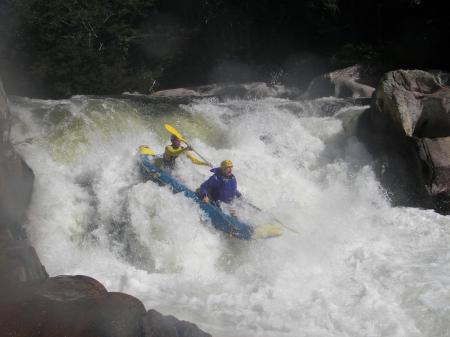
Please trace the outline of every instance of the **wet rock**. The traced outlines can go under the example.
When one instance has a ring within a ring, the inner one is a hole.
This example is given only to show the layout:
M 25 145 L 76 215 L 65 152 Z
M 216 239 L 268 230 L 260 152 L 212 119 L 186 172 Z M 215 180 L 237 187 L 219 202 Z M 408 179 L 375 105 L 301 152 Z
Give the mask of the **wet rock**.
M 232 98 L 245 99 L 251 99 L 269 97 L 284 97 L 282 98 L 298 96 L 299 93 L 297 89 L 293 88 L 289 88 L 279 85 L 269 85 L 263 82 L 251 82 L 249 83 L 227 84 L 214 84 L 201 86 L 190 88 L 181 88 L 164 90 L 153 93 L 148 97 L 153 98 L 179 100 L 189 98 L 189 99 L 213 97 L 220 99 Z
M 181 88 L 177 88 L 175 89 L 170 89 L 158 91 L 151 94 L 151 96 L 156 97 L 175 97 L 198 96 L 203 96 L 198 92 L 196 91 L 191 89 Z
M 318 76 L 312 80 L 307 89 L 301 96 L 302 99 L 313 99 L 323 97 L 328 97 L 333 96 L 339 98 L 350 98 L 371 97 L 375 89 L 371 86 L 363 83 L 360 81 L 368 70 L 364 67 L 360 65 L 356 65 Z
M 432 138 L 450 136 L 450 88 L 442 85 L 440 79 L 436 76 L 430 73 L 419 70 L 400 70 L 385 74 L 376 91 L 375 98 L 378 109 L 383 113 L 393 122 L 395 127 L 402 131 L 406 136 L 427 137 Z
M 375 100 L 370 109 L 366 110 L 360 118 L 358 129 L 358 137 L 365 142 L 369 150 L 379 162 L 379 169 L 380 179 L 393 195 L 393 200 L 403 205 L 432 208 L 444 213 L 450 212 L 450 173 L 450 143 L 448 139 L 450 135 L 450 88 L 444 85 L 442 79 L 436 75 L 422 70 L 399 70 L 387 73 L 383 77 L 374 95 Z
M 2 84 L 1 77 L 0 79 L 0 137 L 1 135 L 0 143 L 5 143 L 8 141 L 10 129 L 10 111 L 9 109 L 7 97 Z
M 20 228 L 25 218 L 26 212 L 31 199 L 33 189 L 34 175 L 31 169 L 19 155 L 15 152 L 10 143 L 2 143 L 0 146 L 0 226 L 9 226 L 15 235 L 19 235 Z
M 1 134 L 0 145 L 0 227 L 7 227 L 11 230 L 13 235 L 18 236 L 21 230 L 21 225 L 25 217 L 26 211 L 30 201 L 33 187 L 34 175 L 32 171 L 19 155 L 15 152 L 9 140 L 10 120 L 10 112 L 8 104 L 8 100 L 0 79 L 0 130 Z
M 5 229 L 0 230 L 0 287 L 17 284 L 17 282 L 23 282 L 41 280 L 46 279 L 48 276 L 37 255 L 35 249 L 24 240 L 14 240 L 9 230 Z
M 429 192 L 433 198 L 436 209 L 444 213 L 448 213 L 450 209 L 450 141 L 450 137 L 449 137 L 431 139 L 427 138 L 416 139 L 418 146 L 419 156 L 423 164 L 422 174 Z
M 2 295 L 0 302 L 0 336 L 35 336 L 48 337 L 52 336 L 83 337 L 89 336 L 104 337 L 134 337 L 142 335 L 142 318 L 145 313 L 144 305 L 134 297 L 120 293 L 109 293 L 97 280 L 84 276 L 60 276 L 37 282 L 20 284 Z
M 211 337 L 211 335 L 205 332 L 200 329 L 194 324 L 185 321 L 181 321 L 172 316 L 166 316 L 154 310 L 149 310 L 145 316 L 143 320 L 144 337 Z

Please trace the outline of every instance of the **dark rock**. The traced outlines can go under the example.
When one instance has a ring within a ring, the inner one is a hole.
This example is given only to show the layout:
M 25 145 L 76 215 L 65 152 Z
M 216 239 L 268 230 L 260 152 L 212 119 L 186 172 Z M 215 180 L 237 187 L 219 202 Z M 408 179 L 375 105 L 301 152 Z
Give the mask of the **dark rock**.
M 450 89 L 443 85 L 441 80 L 431 73 L 419 70 L 399 70 L 385 74 L 375 94 L 375 101 L 371 108 L 365 111 L 359 120 L 357 131 L 358 136 L 366 145 L 368 149 L 374 156 L 378 164 L 378 173 L 381 181 L 391 194 L 393 200 L 396 204 L 419 207 L 433 208 L 443 213 L 450 213 L 450 143 L 447 139 L 450 135 L 450 120 L 449 116 L 450 106 Z
M 84 298 L 93 297 L 100 297 L 106 294 L 107 290 L 101 283 L 94 279 L 87 276 L 81 275 L 70 276 L 62 275 L 63 276 L 52 277 L 45 282 L 39 285 L 39 295 L 55 301 L 72 301 Z
M 200 329 L 194 324 L 185 321 L 181 321 L 172 316 L 166 316 L 154 310 L 149 310 L 143 319 L 144 337 L 211 337 L 211 335 L 205 332 Z
M 145 309 L 142 303 L 134 297 L 120 293 L 108 293 L 100 283 L 91 278 L 84 276 L 61 276 L 38 282 L 20 284 L 2 295 L 0 302 L 0 336 L 38 336 L 45 337 L 56 336 L 79 337 L 134 337 L 142 335 L 142 318 L 145 313 Z
M 1 135 L 0 143 L 5 143 L 7 142 L 9 138 L 10 126 L 10 112 L 8 104 L 8 100 L 2 84 L 1 77 L 0 80 L 0 137 Z
M 30 168 L 19 155 L 15 152 L 10 143 L 0 144 L 0 226 L 9 226 L 15 236 L 20 236 L 21 225 L 24 221 L 27 209 L 30 202 L 33 188 L 34 178 L 34 174 Z
M 443 138 L 439 138 L 431 139 L 427 138 L 417 139 L 420 157 L 426 166 L 423 172 L 424 178 L 431 194 L 436 195 L 449 192 L 450 190 L 450 137 Z
M 365 144 L 367 149 L 374 156 L 374 168 L 382 185 L 386 188 L 394 205 L 405 205 L 413 207 L 423 207 L 432 208 L 433 204 L 427 189 L 425 180 L 423 177 L 423 165 L 417 153 L 417 146 L 414 139 L 402 136 L 398 131 L 389 121 L 375 116 L 379 116 L 379 112 L 373 106 L 364 111 L 357 122 L 356 133 L 357 137 Z
M 313 79 L 305 92 L 301 97 L 303 99 L 313 99 L 323 97 L 328 97 L 333 96 L 339 98 L 348 98 L 371 97 L 375 89 L 372 86 L 359 82 L 364 72 L 366 72 L 365 68 L 360 65 L 356 65 L 342 69 L 329 73 L 321 75 Z
M 402 131 L 406 136 L 426 137 L 430 138 L 450 136 L 450 88 L 443 86 L 438 78 L 434 74 L 419 70 L 400 70 L 389 72 L 385 74 L 375 94 L 376 103 L 380 112 L 388 115 L 387 117 L 393 122 L 395 127 Z
M 7 97 L 3 89 L 2 83 L 0 79 L 0 179 L 0 227 L 9 227 L 14 235 L 18 236 L 21 229 L 21 225 L 25 217 L 26 211 L 30 201 L 33 186 L 34 178 L 33 172 L 18 154 L 14 150 L 9 141 L 10 119 L 10 114 Z
M 48 276 L 37 255 L 35 249 L 24 240 L 14 240 L 8 229 L 0 230 L 0 286 L 3 287 L 16 284 L 18 282 L 32 281 L 46 279 Z

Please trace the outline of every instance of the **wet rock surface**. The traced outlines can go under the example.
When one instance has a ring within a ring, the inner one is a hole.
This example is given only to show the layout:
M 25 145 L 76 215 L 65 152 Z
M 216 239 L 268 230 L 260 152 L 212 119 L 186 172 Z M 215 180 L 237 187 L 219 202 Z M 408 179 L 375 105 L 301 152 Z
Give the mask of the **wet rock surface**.
M 387 115 L 386 117 L 393 122 L 395 127 L 402 131 L 407 137 L 429 138 L 444 137 L 450 135 L 450 88 L 443 85 L 438 77 L 428 72 L 419 70 L 401 70 L 387 73 L 383 78 L 375 94 L 376 104 L 380 112 Z
M 27 336 L 109 336 L 120 337 L 141 335 L 141 325 L 142 317 L 145 311 L 143 304 L 134 297 L 120 293 L 108 293 L 100 283 L 86 276 L 59 276 L 40 281 L 23 283 L 9 289 L 8 293 L 2 296 L 0 308 L 0 335 Z
M 358 135 L 378 161 L 378 170 L 381 180 L 392 194 L 394 201 L 404 205 L 420 207 L 433 208 L 444 214 L 450 213 L 450 143 L 448 139 L 450 135 L 450 89 L 440 75 L 420 70 L 400 70 L 386 73 L 383 77 L 374 95 L 374 101 L 370 108 L 364 112 L 359 121 Z
M 253 99 L 269 97 L 277 97 L 282 98 L 295 97 L 299 95 L 298 89 L 274 84 L 274 85 L 263 82 L 249 82 L 251 83 L 223 84 L 215 84 L 200 86 L 189 88 L 179 88 L 163 90 L 152 93 L 149 95 L 140 95 L 153 102 L 159 102 L 162 100 L 172 102 L 178 101 L 182 103 L 191 101 L 192 99 L 205 98 L 228 99 Z

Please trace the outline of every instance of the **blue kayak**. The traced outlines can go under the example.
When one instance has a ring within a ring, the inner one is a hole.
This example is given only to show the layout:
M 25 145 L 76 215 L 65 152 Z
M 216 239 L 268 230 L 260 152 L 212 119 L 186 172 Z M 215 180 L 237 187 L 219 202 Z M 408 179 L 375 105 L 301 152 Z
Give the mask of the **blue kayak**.
M 215 228 L 233 237 L 246 240 L 273 237 L 278 236 L 282 234 L 281 229 L 273 225 L 269 224 L 257 226 L 252 226 L 242 222 L 236 217 L 226 214 L 218 207 L 210 203 L 206 203 L 201 200 L 196 193 L 175 179 L 171 175 L 154 164 L 155 154 L 148 146 L 143 145 L 139 147 L 139 156 L 138 161 L 141 173 L 144 179 L 152 181 L 162 186 L 167 186 L 175 193 L 183 193 L 185 197 L 189 198 L 195 201 L 199 206 L 211 220 L 211 222 Z

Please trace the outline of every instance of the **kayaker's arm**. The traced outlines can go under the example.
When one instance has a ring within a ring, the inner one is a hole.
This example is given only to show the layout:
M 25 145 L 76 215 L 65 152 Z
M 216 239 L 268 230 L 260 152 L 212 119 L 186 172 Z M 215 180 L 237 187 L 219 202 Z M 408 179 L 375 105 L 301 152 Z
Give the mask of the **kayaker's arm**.
M 186 152 L 186 151 L 190 150 L 189 147 L 180 147 L 176 149 L 171 145 L 167 145 L 169 146 L 166 146 L 164 155 L 172 157 L 176 157 L 182 153 Z
M 210 164 L 197 158 L 190 153 L 191 152 L 186 152 L 186 156 L 190 159 L 193 164 L 205 166 L 210 166 Z

